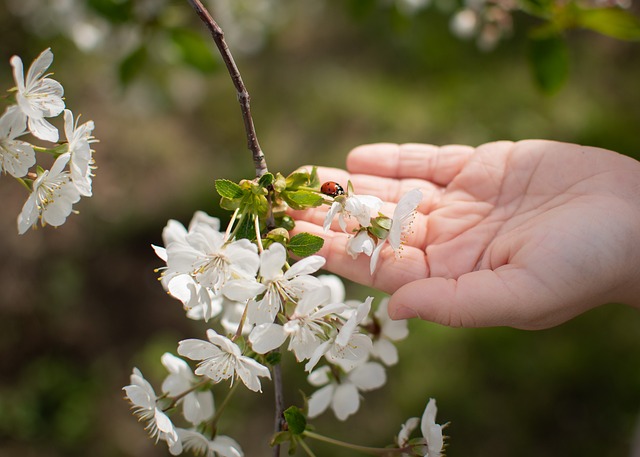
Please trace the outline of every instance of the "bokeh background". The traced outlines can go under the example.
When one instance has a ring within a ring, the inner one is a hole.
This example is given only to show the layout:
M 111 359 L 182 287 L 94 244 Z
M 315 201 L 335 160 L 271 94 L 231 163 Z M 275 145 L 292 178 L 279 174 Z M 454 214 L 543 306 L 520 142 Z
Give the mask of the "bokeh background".
M 135 365 L 158 387 L 164 373 L 158 357 L 165 351 L 175 352 L 177 340 L 205 335 L 203 324 L 186 320 L 180 304 L 164 294 L 153 269 L 161 265 L 149 245 L 161 243 L 161 230 L 171 217 L 186 224 L 196 209 L 220 215 L 213 183 L 218 178 L 238 179 L 253 176 L 235 93 L 209 38 L 185 0 L 148 1 L 138 0 L 4 0 L 0 5 L 0 88 L 13 87 L 9 58 L 18 53 L 28 63 L 49 45 L 56 55 L 52 70 L 65 87 L 68 108 L 96 122 L 96 173 L 93 198 L 83 200 L 63 227 L 39 229 L 18 237 L 15 222 L 27 193 L 7 175 L 0 176 L 0 457 L 152 457 L 169 455 L 164 444 L 154 445 L 130 413 L 121 389 Z M 578 30 L 566 34 L 571 69 L 564 86 L 549 96 L 534 82 L 528 58 L 527 33 L 537 20 L 516 12 L 512 34 L 487 53 L 473 41 L 455 38 L 448 25 L 456 3 L 391 0 L 218 0 L 212 2 L 252 97 L 255 124 L 271 170 L 287 173 L 306 163 L 342 167 L 347 151 L 360 144 L 380 141 L 478 144 L 499 139 L 545 138 L 593 145 L 640 157 L 640 45 Z M 400 344 L 401 364 L 390 369 L 388 386 L 366 395 L 361 411 L 343 424 L 327 413 L 314 423 L 319 432 L 364 444 L 387 445 L 408 417 L 420 415 L 429 397 L 437 398 L 440 422 L 450 422 L 448 456 L 630 456 L 640 417 L 640 312 L 611 303 L 553 329 L 531 332 L 508 329 L 451 329 L 424 322 L 410 322 L 411 336 Z M 271 455 L 266 444 L 272 427 L 270 382 L 263 396 L 243 393 L 220 427 L 243 445 L 247 456 Z M 309 393 L 301 368 L 285 361 L 287 402 L 300 404 L 299 388 Z M 349 456 L 354 453 L 313 444 L 317 455 Z M 372 292 L 349 284 L 349 290 L 360 297 Z

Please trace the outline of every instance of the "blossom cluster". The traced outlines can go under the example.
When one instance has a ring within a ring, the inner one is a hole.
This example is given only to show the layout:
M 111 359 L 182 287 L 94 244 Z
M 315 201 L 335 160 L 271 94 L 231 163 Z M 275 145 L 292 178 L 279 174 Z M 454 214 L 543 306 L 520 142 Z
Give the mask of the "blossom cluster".
M 92 195 L 92 171 L 95 167 L 90 144 L 96 141 L 92 135 L 94 124 L 91 120 L 81 125 L 70 110 L 66 109 L 63 98 L 64 90 L 59 82 L 51 78 L 47 71 L 53 60 L 53 53 L 47 48 L 32 63 L 25 76 L 23 63 L 19 56 L 13 56 L 10 61 L 16 86 L 11 92 L 15 98 L 15 104 L 8 106 L 0 118 L 0 172 L 12 175 L 31 192 L 17 220 L 18 231 L 21 235 L 36 224 L 58 226 L 62 225 L 73 210 L 73 205 L 79 201 L 81 196 L 88 197 Z M 50 169 L 46 170 L 36 164 L 36 152 L 48 153 L 56 159 Z M 59 142 L 59 130 L 47 120 L 63 113 L 66 142 Z M 29 133 L 37 139 L 57 144 L 51 148 L 38 147 L 20 138 Z M 35 172 L 29 172 L 35 166 Z
M 309 255 L 291 264 L 291 244 L 272 236 L 263 237 L 258 216 L 242 215 L 249 210 L 237 208 L 227 228 L 223 232 L 219 219 L 197 211 L 187 227 L 174 220 L 168 222 L 162 233 L 164 246 L 153 246 L 156 253 L 166 264 L 161 270 L 161 283 L 168 293 L 181 302 L 188 318 L 207 322 L 206 339 L 191 338 L 178 342 L 178 355 L 197 363 L 193 373 L 184 360 L 165 353 L 163 362 L 171 374 L 163 384 L 163 396 L 157 397 L 151 386 L 135 368 L 125 392 L 138 416 L 154 439 L 165 441 L 173 455 L 189 449 L 208 455 L 243 455 L 238 443 L 230 438 L 216 435 L 218 414 L 214 414 L 210 397 L 195 399 L 193 395 L 210 386 L 228 380 L 233 389 L 240 384 L 255 392 L 262 392 L 262 382 L 269 379 L 283 352 L 289 352 L 308 371 L 308 382 L 317 389 L 307 400 L 306 417 L 311 419 L 331 408 L 338 420 L 345 420 L 359 409 L 362 393 L 382 387 L 386 381 L 386 368 L 399 362 L 395 343 L 408 336 L 407 321 L 392 321 L 388 316 L 386 298 L 373 310 L 373 296 L 362 301 L 346 300 L 343 282 L 334 275 L 316 275 L 326 262 L 322 256 Z M 325 223 L 327 229 L 334 220 L 345 232 L 354 220 L 358 225 L 352 229 L 348 250 L 353 255 L 364 253 L 372 256 L 372 272 L 379 252 L 386 242 L 397 252 L 423 194 L 416 188 L 400 200 L 391 219 L 379 213 L 383 203 L 376 197 L 355 194 L 349 183 L 347 194 L 327 195 L 317 191 L 319 202 L 330 206 Z M 419 439 L 397 444 L 410 455 L 439 455 L 442 446 Z M 169 416 L 181 404 L 190 429 L 174 426 Z M 237 236 L 246 226 L 242 220 L 255 222 L 255 236 L 247 238 Z M 223 195 L 235 195 L 226 183 Z M 292 199 L 283 186 L 281 199 Z

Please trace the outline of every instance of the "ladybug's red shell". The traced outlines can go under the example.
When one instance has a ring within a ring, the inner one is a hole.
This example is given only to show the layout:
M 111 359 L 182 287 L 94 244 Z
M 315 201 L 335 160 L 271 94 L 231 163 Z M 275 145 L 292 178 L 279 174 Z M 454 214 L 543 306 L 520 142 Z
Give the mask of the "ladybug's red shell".
M 323 183 L 321 187 L 321 192 L 326 195 L 334 197 L 346 194 L 342 186 L 336 182 L 332 181 L 328 181 Z

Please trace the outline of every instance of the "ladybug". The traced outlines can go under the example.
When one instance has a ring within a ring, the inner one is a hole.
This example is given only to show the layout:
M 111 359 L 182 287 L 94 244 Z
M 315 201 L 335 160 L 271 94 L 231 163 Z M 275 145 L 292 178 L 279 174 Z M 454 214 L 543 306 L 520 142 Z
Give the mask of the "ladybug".
M 321 192 L 326 195 L 333 197 L 340 195 L 344 195 L 345 193 L 344 189 L 341 185 L 336 182 L 332 181 L 328 181 L 321 185 Z

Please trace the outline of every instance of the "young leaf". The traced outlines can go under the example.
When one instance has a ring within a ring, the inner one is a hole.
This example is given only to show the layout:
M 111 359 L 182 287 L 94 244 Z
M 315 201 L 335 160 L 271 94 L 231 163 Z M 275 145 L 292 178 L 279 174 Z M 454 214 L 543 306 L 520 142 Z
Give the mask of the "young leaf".
M 299 190 L 295 191 L 290 191 L 282 192 L 281 196 L 293 210 L 301 210 L 319 206 L 323 203 L 324 200 L 322 196 L 314 192 L 305 190 Z
M 640 19 L 628 11 L 618 8 L 605 8 L 601 9 L 590 9 L 580 10 L 577 21 L 580 26 L 614 38 L 622 40 L 635 41 L 640 40 Z
M 301 233 L 292 237 L 287 246 L 288 249 L 295 255 L 299 257 L 306 257 L 316 253 L 321 249 L 324 243 L 324 239 L 306 232 L 305 233 Z
M 309 184 L 310 176 L 308 172 L 295 172 L 291 174 L 286 178 L 286 188 L 289 190 L 295 190 L 302 186 L 306 186 Z
M 532 66 L 534 77 L 540 88 L 546 93 L 551 94 L 560 89 L 568 77 L 569 69 L 569 57 L 566 44 L 562 37 L 558 35 L 547 35 L 545 36 L 532 36 L 530 40 L 530 50 L 529 55 Z
M 232 181 L 224 179 L 217 179 L 215 183 L 216 190 L 220 196 L 230 199 L 236 199 L 242 197 L 244 193 L 241 187 L 236 183 Z
M 304 414 L 297 406 L 291 406 L 285 410 L 283 414 L 288 425 L 290 431 L 295 435 L 301 435 L 305 431 L 306 427 L 306 419 Z
M 272 184 L 274 180 L 274 175 L 268 172 L 261 176 L 258 182 L 259 182 L 260 186 L 265 187 L 265 188 Z

